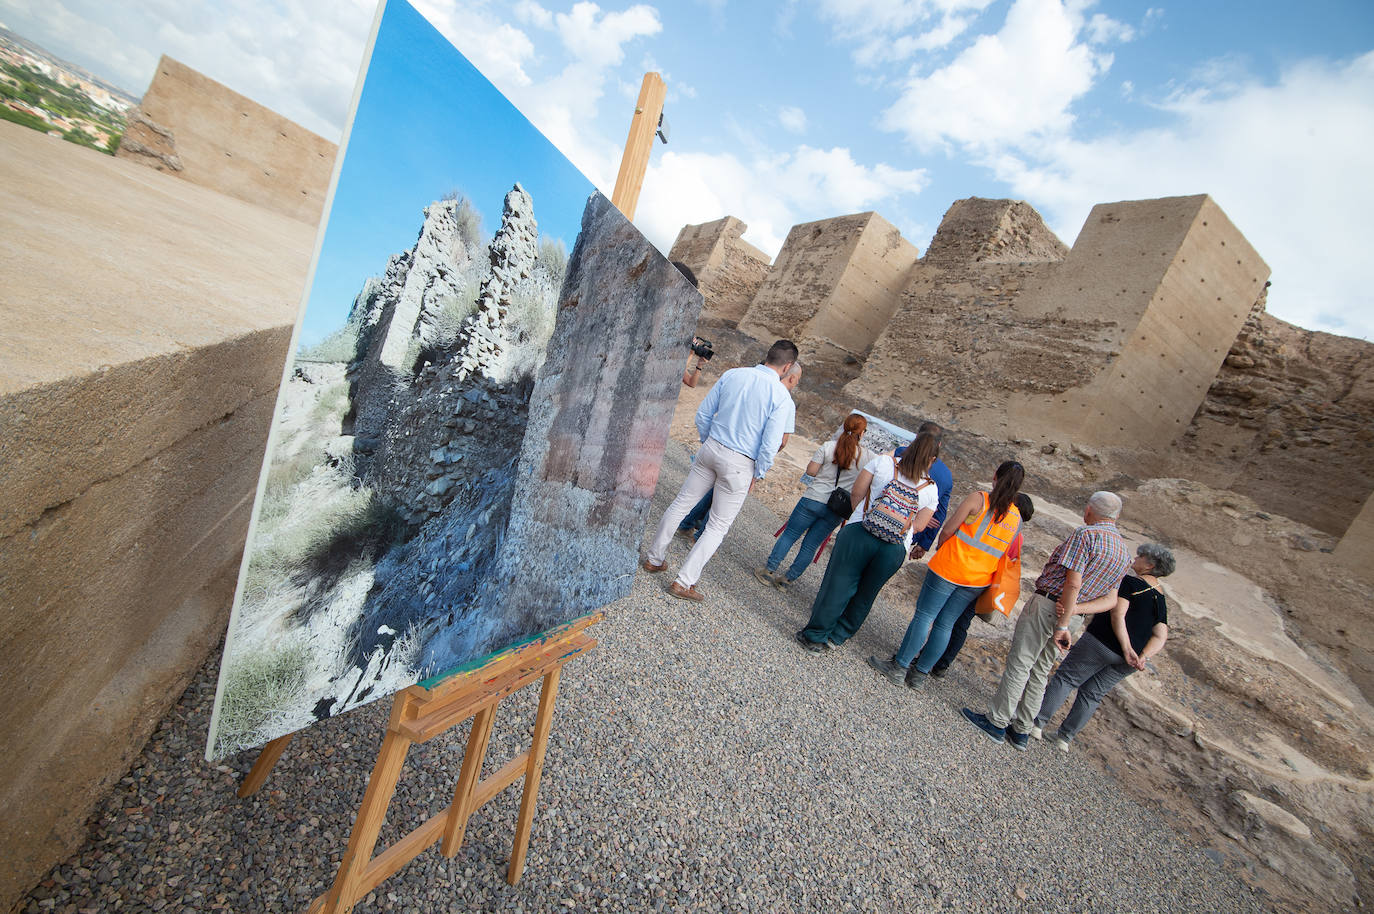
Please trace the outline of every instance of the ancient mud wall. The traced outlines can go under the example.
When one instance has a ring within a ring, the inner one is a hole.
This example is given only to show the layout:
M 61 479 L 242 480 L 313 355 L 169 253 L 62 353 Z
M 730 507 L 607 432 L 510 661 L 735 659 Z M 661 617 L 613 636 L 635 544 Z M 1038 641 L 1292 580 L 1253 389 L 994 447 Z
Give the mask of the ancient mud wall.
M 873 347 L 859 376 L 846 387 L 846 393 L 877 405 L 887 414 L 939 419 L 955 424 L 971 409 L 1003 401 L 1014 392 L 1028 388 L 1050 393 L 1087 380 L 1103 361 L 1104 331 L 1109 326 L 1101 320 L 1024 318 L 1012 306 L 1024 290 L 1043 284 L 1045 275 L 1061 261 L 1068 250 L 1030 206 L 1015 201 L 972 198 L 955 202 L 946 214 L 926 255 L 913 270 L 893 317 Z
M 767 255 L 741 239 L 748 226 L 737 218 L 727 216 L 714 222 L 683 226 L 669 253 L 669 260 L 682 262 L 693 270 L 707 305 L 702 313 L 702 317 L 737 323 L 743 317 L 769 271 L 770 261 Z
M 1199 196 L 1096 206 L 1072 250 L 1059 260 L 1060 246 L 1030 207 L 1010 201 L 959 201 L 951 209 L 903 295 L 902 306 L 847 391 L 899 414 L 898 403 L 986 435 L 1064 440 L 1153 451 L 1183 433 L 1268 276 L 1268 269 L 1211 200 Z
M 858 356 L 866 353 L 886 327 L 898 303 L 898 296 L 919 256 L 916 248 L 900 236 L 900 232 L 878 214 L 869 212 L 798 225 L 790 231 L 778 258 L 738 326 L 741 331 L 761 339 L 765 337 L 823 340 Z
M 152 82 L 131 120 L 130 142 L 122 143 L 118 155 L 174 174 L 178 177 L 315 226 L 320 219 L 338 146 L 169 57 L 162 56 Z
M 1208 485 L 1245 494 L 1270 511 L 1301 520 L 1331 534 L 1347 536 L 1343 554 L 1368 554 L 1374 541 L 1366 528 L 1362 547 L 1355 545 L 1360 539 L 1357 517 L 1367 516 L 1366 524 L 1374 525 L 1374 512 L 1367 506 L 1374 487 L 1374 343 L 1297 328 L 1264 312 L 1262 300 L 1251 314 L 1178 445 L 1177 459 L 1188 469 L 1186 475 Z
M 313 229 L 292 219 L 11 124 L 0 124 L 0 178 L 15 204 L 0 209 L 7 356 L 0 364 L 0 547 L 0 668 L 6 671 L 7 695 L 0 712 L 0 741 L 9 757 L 0 776 L 0 803 L 8 824 L 0 835 L 0 910 L 8 906 L 85 838 L 85 821 L 109 785 L 120 776 L 224 632 L 277 387 L 313 242 Z

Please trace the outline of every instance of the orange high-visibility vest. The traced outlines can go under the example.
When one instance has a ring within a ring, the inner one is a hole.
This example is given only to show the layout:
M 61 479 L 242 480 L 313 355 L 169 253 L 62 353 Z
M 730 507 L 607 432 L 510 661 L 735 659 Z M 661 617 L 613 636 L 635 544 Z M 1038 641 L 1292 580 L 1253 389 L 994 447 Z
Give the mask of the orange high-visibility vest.
M 988 493 L 981 493 L 983 500 L 982 510 L 966 518 L 957 531 L 937 551 L 928 564 L 929 569 L 951 583 L 972 587 L 984 587 L 990 584 L 999 559 L 1011 544 L 1019 529 L 1020 517 L 1019 511 L 1013 503 L 1000 521 L 993 521 Z

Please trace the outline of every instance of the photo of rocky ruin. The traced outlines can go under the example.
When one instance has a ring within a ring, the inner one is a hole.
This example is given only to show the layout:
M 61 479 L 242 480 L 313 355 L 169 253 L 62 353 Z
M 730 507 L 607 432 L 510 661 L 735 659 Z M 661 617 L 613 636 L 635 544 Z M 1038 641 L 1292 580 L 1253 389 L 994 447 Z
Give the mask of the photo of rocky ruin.
M 394 0 L 385 5 L 337 175 L 314 275 L 274 418 L 224 653 L 207 754 L 211 759 L 249 748 L 464 665 L 627 594 L 679 384 L 681 351 L 702 306 L 697 290 L 413 8 Z M 446 99 L 444 119 L 425 116 Z

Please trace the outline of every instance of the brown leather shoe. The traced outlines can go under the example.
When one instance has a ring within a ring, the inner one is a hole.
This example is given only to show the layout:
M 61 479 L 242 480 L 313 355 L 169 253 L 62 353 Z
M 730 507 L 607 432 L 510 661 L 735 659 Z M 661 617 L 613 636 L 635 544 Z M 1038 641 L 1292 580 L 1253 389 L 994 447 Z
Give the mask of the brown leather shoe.
M 704 594 L 694 586 L 688 587 L 684 587 L 674 580 L 667 589 L 669 594 L 680 599 L 695 601 L 699 602 L 704 600 Z
M 642 560 L 640 567 L 647 572 L 652 573 L 660 573 L 666 570 L 667 566 L 666 562 L 655 565 L 647 558 Z

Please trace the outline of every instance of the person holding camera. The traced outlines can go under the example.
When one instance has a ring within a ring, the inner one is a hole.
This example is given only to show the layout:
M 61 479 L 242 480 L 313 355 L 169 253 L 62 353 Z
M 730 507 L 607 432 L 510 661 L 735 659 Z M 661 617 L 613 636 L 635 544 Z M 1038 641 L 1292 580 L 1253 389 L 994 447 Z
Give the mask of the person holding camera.
M 826 539 L 852 512 L 850 493 L 861 470 L 876 456 L 860 443 L 867 428 L 867 418 L 854 412 L 845 419 L 841 433 L 836 440 L 827 442 L 816 450 L 805 472 L 814 478 L 794 508 L 764 567 L 755 570 L 755 576 L 763 583 L 784 589 L 802 575 Z M 800 537 L 802 542 L 796 557 L 784 575 L 779 572 L 783 560 Z
M 701 372 L 705 365 L 714 355 L 711 341 L 693 335 L 689 348 L 696 360 L 696 365 L 691 365 L 691 357 L 682 377 L 682 383 L 689 388 L 695 388 Z
M 705 530 L 688 555 L 668 590 L 673 597 L 700 602 L 705 597 L 695 584 L 741 509 L 754 480 L 764 478 L 794 421 L 795 405 L 781 380 L 798 360 L 798 348 L 790 340 L 777 340 L 769 350 L 762 365 L 732 369 L 724 373 L 707 394 L 696 414 L 696 425 L 702 444 L 681 488 L 661 520 L 640 567 L 651 574 L 665 571 L 668 545 L 679 524 L 693 505 L 709 490 L 714 492 L 713 504 Z

